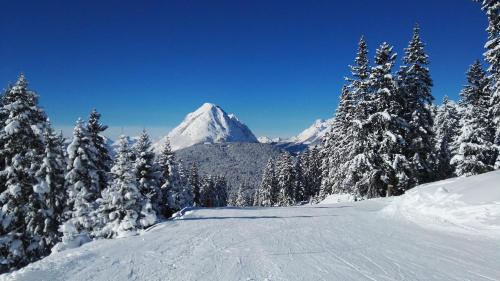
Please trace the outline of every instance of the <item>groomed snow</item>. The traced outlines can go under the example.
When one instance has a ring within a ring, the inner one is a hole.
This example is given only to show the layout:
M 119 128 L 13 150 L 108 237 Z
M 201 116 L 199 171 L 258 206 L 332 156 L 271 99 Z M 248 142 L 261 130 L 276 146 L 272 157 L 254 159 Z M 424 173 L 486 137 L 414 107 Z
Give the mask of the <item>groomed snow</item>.
M 56 253 L 15 273 L 0 276 L 0 280 L 228 280 L 479 280 L 500 280 L 500 243 L 498 213 L 500 201 L 500 171 L 474 177 L 453 179 L 418 187 L 402 197 L 333 204 L 282 208 L 244 208 L 200 209 L 187 212 L 182 217 L 155 226 L 141 235 L 120 239 L 95 241 L 78 248 Z

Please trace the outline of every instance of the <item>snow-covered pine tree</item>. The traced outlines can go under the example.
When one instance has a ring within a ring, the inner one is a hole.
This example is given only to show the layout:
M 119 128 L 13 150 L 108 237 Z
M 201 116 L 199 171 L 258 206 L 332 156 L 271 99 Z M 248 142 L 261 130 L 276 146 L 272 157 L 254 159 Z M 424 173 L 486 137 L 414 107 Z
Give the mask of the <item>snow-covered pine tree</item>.
M 9 87 L 2 98 L 0 115 L 5 117 L 5 124 L 0 134 L 0 157 L 4 165 L 0 175 L 3 184 L 0 188 L 0 203 L 2 207 L 0 211 L 0 272 L 21 267 L 51 252 L 50 251 L 48 242 L 45 238 L 47 223 L 53 218 L 53 214 L 47 212 L 48 208 L 45 201 L 44 191 L 34 187 L 37 183 L 36 173 L 39 169 L 44 155 L 43 133 L 46 128 L 46 115 L 38 105 L 38 96 L 32 91 L 28 89 L 28 83 L 22 73 L 14 86 Z
M 403 117 L 403 99 L 397 88 L 392 75 L 392 68 L 397 55 L 393 53 L 393 47 L 384 42 L 376 51 L 375 61 L 375 65 L 372 69 L 369 80 L 370 92 L 372 98 L 374 113 L 368 117 L 366 127 L 368 129 L 369 139 L 372 143 L 366 147 L 372 150 L 368 154 L 375 158 L 371 161 L 373 170 L 379 173 L 374 173 L 368 190 L 366 196 L 369 198 L 396 194 L 400 194 L 409 188 L 409 173 L 410 167 L 409 163 L 403 154 L 405 147 L 404 135 L 406 127 Z
M 308 186 L 305 176 L 308 164 L 308 154 L 307 150 L 306 152 L 302 153 L 296 157 L 296 160 L 294 164 L 295 183 L 294 184 L 295 188 L 294 189 L 294 201 L 299 203 L 304 201 L 308 199 L 309 190 L 307 190 Z
M 290 154 L 285 152 L 280 157 L 276 164 L 277 182 L 277 187 L 279 191 L 277 201 L 277 206 L 290 206 L 295 204 L 295 188 L 296 180 L 294 168 L 291 156 Z
M 112 164 L 112 160 L 109 154 L 105 138 L 101 135 L 108 127 L 100 122 L 101 114 L 94 109 L 90 114 L 89 119 L 87 123 L 86 130 L 88 134 L 89 142 L 89 156 L 94 164 L 95 168 L 95 172 L 97 176 L 97 181 L 99 191 L 106 189 L 108 182 L 108 175 Z
M 175 171 L 175 155 L 171 148 L 168 138 L 163 145 L 159 154 L 156 159 L 156 165 L 158 169 L 159 175 L 159 183 L 161 188 L 163 200 L 168 203 L 168 190 L 172 184 L 173 178 L 173 174 Z M 167 206 L 167 208 L 162 212 L 163 216 L 168 217 L 172 214 L 173 210 Z
M 102 229 L 94 230 L 94 235 L 98 237 L 111 238 L 134 234 L 139 229 L 147 227 L 155 223 L 157 218 L 152 210 L 144 220 L 141 220 L 141 211 L 143 211 L 143 206 L 150 204 L 148 198 L 141 194 L 135 172 L 133 161 L 131 161 L 132 152 L 128 146 L 128 142 L 125 136 L 121 136 L 118 152 L 113 166 L 111 170 L 112 181 L 106 189 L 102 191 L 102 199 L 99 199 L 99 208 L 98 213 L 103 223 Z
M 404 152 L 404 156 L 411 162 L 412 175 L 404 189 L 407 189 L 418 184 L 429 182 L 435 179 L 435 167 L 436 161 L 434 147 L 435 149 L 433 127 L 433 121 L 431 111 L 431 106 L 434 99 L 432 95 L 431 90 L 433 83 L 429 73 L 428 63 L 428 56 L 424 49 L 425 45 L 422 41 L 420 35 L 420 29 L 417 24 L 413 30 L 413 35 L 405 52 L 402 65 L 398 73 L 399 90 L 404 99 L 403 106 L 403 116 L 408 126 L 408 130 L 404 135 L 407 146 Z
M 227 206 L 228 196 L 228 189 L 229 189 L 226 178 L 223 176 L 221 176 L 220 175 L 215 177 L 215 205 L 218 207 L 222 207 Z M 249 199 L 251 204 L 253 203 L 252 200 L 252 196 L 250 196 Z
M 44 135 L 45 153 L 39 169 L 36 173 L 37 182 L 34 189 L 44 201 L 46 216 L 45 228 L 43 229 L 44 237 L 48 246 L 52 247 L 58 243 L 60 235 L 58 229 L 60 224 L 64 223 L 64 209 L 67 198 L 66 190 L 64 188 L 65 178 L 66 160 L 64 152 L 64 139 L 61 134 L 56 135 L 48 122 Z
M 454 167 L 449 163 L 457 151 L 455 144 L 460 131 L 460 116 L 458 110 L 457 105 L 446 96 L 445 96 L 441 105 L 437 110 L 434 125 L 435 138 L 437 157 L 437 172 L 440 179 L 445 179 L 454 175 Z
M 363 197 L 370 184 L 368 179 L 373 171 L 370 161 L 374 154 L 368 154 L 368 132 L 365 126 L 367 117 L 374 112 L 372 99 L 369 93 L 369 81 L 371 69 L 369 65 L 368 52 L 365 40 L 361 37 L 354 66 L 350 66 L 351 70 L 351 77 L 346 79 L 349 84 L 343 89 L 333 126 L 330 133 L 326 135 L 323 148 L 320 153 L 322 159 L 322 182 L 317 201 L 324 199 L 329 193 L 352 193 Z
M 198 171 L 198 169 L 196 163 L 193 163 L 193 164 L 189 173 L 189 183 L 192 188 L 193 194 L 193 200 L 194 206 L 200 206 L 200 192 L 201 184 L 200 177 Z
M 170 180 L 169 185 L 166 190 L 167 192 L 167 198 L 168 206 L 171 210 L 175 212 L 180 210 L 186 207 L 194 206 L 194 199 L 192 187 L 190 186 L 188 176 L 186 172 L 183 167 L 182 163 L 176 163 L 171 167 L 170 174 Z
M 488 91 L 488 80 L 485 72 L 480 62 L 476 61 L 469 69 L 467 75 L 468 85 L 464 88 L 460 94 L 461 98 L 460 102 L 461 112 L 461 133 L 457 140 L 458 152 L 452 159 L 451 163 L 456 166 L 456 174 L 459 176 L 469 176 L 484 173 L 493 170 L 497 151 L 493 146 L 494 132 L 494 128 L 488 111 L 490 103 L 490 94 Z
M 135 156 L 134 164 L 135 176 L 138 182 L 139 191 L 151 204 L 154 211 L 159 215 L 165 211 L 166 203 L 163 199 L 160 183 L 158 167 L 155 162 L 155 155 L 152 149 L 152 144 L 149 136 L 144 129 L 133 147 L 132 152 Z
M 308 193 L 306 195 L 306 199 L 309 200 L 315 197 L 319 194 L 321 183 L 321 160 L 320 149 L 316 146 L 308 151 L 307 156 L 307 164 L 304 177 L 305 177 L 305 181 L 307 186 L 306 189 Z
M 236 206 L 236 202 L 238 194 L 238 190 L 236 189 L 232 189 L 228 191 L 228 195 L 227 206 Z
M 236 206 L 241 207 L 246 207 L 251 206 L 253 205 L 252 190 L 253 190 L 245 181 L 241 183 L 237 193 Z
M 254 206 L 259 206 L 268 207 L 276 205 L 278 191 L 277 188 L 277 180 L 275 174 L 275 168 L 274 161 L 271 157 L 267 163 L 264 170 L 261 183 L 256 193 L 256 197 L 254 201 Z
M 228 201 L 228 188 L 226 179 L 222 176 L 218 176 L 206 175 L 201 179 L 200 198 L 201 206 L 206 207 L 222 207 L 227 205 Z M 236 205 L 237 197 L 237 193 L 234 199 L 234 201 L 232 205 Z
M 66 248 L 78 246 L 88 241 L 93 238 L 92 234 L 94 230 L 100 227 L 100 222 L 96 216 L 97 204 L 97 199 L 101 197 L 101 192 L 99 184 L 99 178 L 93 157 L 93 152 L 89 135 L 83 122 L 80 118 L 76 123 L 73 133 L 72 142 L 68 145 L 67 150 L 68 160 L 67 173 L 65 177 L 65 187 L 67 194 L 66 210 L 64 216 L 66 220 L 59 230 L 63 233 L 62 243 L 57 248 L 57 250 L 62 250 Z
M 211 175 L 207 175 L 202 177 L 201 183 L 200 194 L 200 200 L 201 206 L 206 207 L 215 207 L 215 196 L 216 198 L 215 191 L 215 182 L 212 176 Z M 236 205 L 236 201 L 235 199 L 235 203 Z
M 496 132 L 494 142 L 497 149 L 497 156 L 495 166 L 496 169 L 500 169 L 500 1 L 496 0 L 476 0 L 482 2 L 482 9 L 486 12 L 488 19 L 488 26 L 487 30 L 488 34 L 488 40 L 485 46 L 486 51 L 484 54 L 486 61 L 490 64 L 488 69 L 490 76 L 489 76 L 491 91 L 491 106 L 490 113 L 493 117 Z

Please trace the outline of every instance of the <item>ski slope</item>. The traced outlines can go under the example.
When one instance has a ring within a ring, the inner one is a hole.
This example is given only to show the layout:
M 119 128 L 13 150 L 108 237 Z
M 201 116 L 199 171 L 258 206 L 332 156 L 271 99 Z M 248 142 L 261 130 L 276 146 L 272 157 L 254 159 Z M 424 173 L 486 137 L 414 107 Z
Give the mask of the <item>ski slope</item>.
M 0 280 L 201 280 L 472 280 L 500 280 L 500 171 L 474 177 L 453 179 L 421 186 L 400 197 L 353 202 L 284 208 L 242 208 L 201 209 L 189 211 L 177 219 L 159 224 L 138 236 L 112 240 L 101 240 L 86 244 L 81 247 L 54 254 L 17 272 L 0 276 Z

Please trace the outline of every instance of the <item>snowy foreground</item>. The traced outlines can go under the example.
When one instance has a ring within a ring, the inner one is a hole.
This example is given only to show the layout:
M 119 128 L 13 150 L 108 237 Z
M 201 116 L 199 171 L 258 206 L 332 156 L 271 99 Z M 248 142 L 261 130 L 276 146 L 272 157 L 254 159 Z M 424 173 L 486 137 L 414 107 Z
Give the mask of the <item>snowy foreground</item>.
M 0 280 L 249 280 L 500 280 L 500 171 L 474 177 L 448 180 L 418 187 L 400 198 L 368 200 L 363 202 L 328 204 L 287 208 L 245 208 L 200 209 L 188 212 L 178 219 L 157 225 L 140 236 L 111 240 L 96 241 L 78 248 L 54 254 L 15 273 L 0 276 Z

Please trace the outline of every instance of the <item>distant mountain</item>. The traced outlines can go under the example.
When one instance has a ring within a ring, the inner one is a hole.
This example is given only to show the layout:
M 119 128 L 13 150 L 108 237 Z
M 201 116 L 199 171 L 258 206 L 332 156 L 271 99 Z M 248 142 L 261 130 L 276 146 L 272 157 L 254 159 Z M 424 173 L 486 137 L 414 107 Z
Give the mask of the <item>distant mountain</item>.
M 287 139 L 279 138 L 271 138 L 264 136 L 259 137 L 259 142 L 261 143 L 272 144 L 293 154 L 296 154 L 302 152 L 312 146 L 320 145 L 322 140 L 324 136 L 328 131 L 331 127 L 333 122 L 333 118 L 325 120 L 321 119 L 316 120 L 310 127 L 306 129 L 296 136 Z
M 331 127 L 333 120 L 333 118 L 325 120 L 321 119 L 316 120 L 311 126 L 303 131 L 298 135 L 290 139 L 289 142 L 299 144 L 312 145 L 316 145 L 320 144 L 322 139 L 327 132 Z
M 177 150 L 197 144 L 208 143 L 242 142 L 253 143 L 258 143 L 257 139 L 247 126 L 241 122 L 235 115 L 226 113 L 223 109 L 216 105 L 209 103 L 205 103 L 195 111 L 187 115 L 182 123 L 175 128 L 165 137 L 157 143 L 154 145 L 157 151 L 165 141 L 165 138 L 169 138 L 172 150 Z

